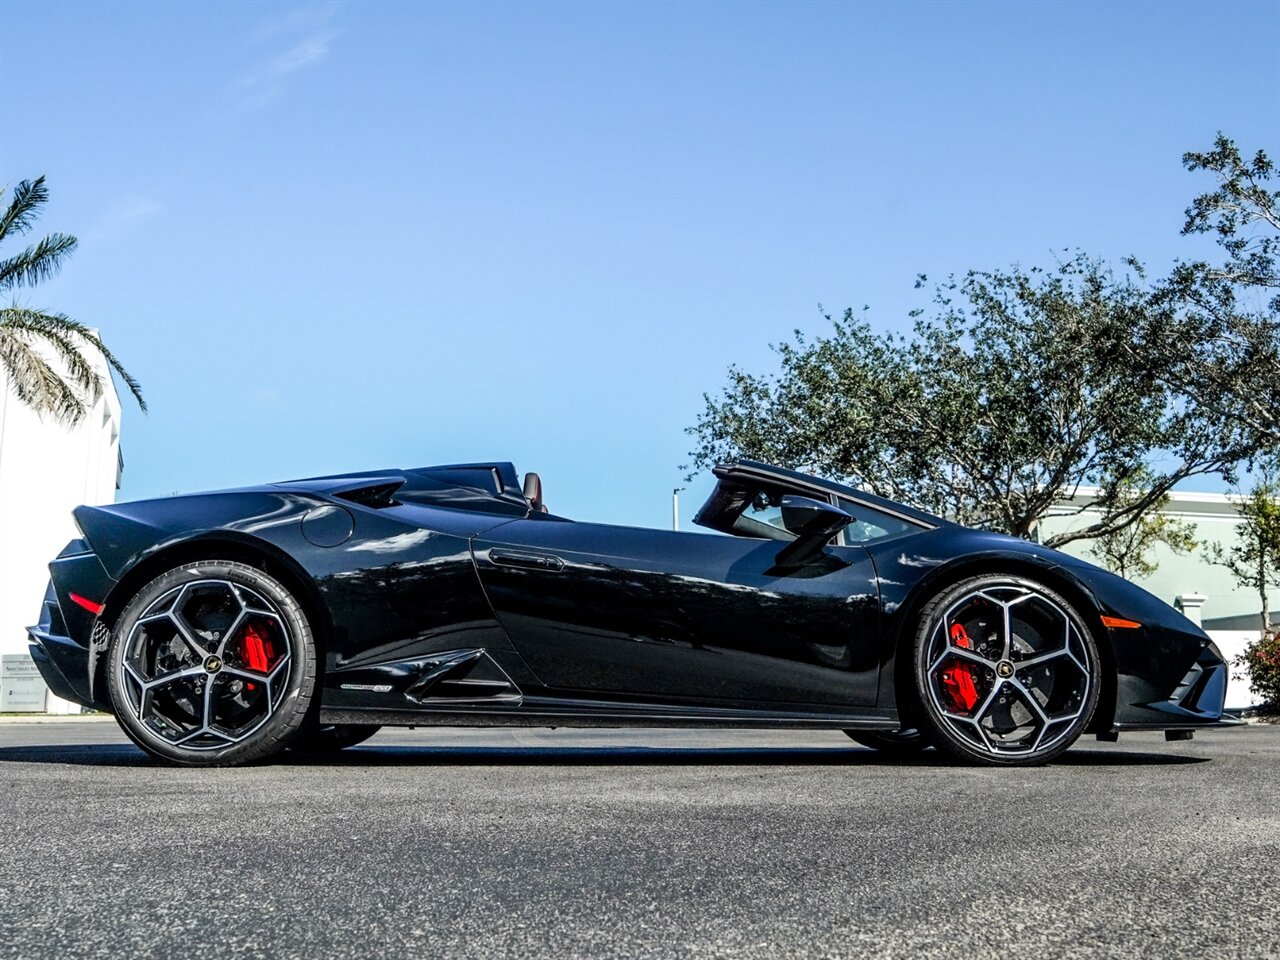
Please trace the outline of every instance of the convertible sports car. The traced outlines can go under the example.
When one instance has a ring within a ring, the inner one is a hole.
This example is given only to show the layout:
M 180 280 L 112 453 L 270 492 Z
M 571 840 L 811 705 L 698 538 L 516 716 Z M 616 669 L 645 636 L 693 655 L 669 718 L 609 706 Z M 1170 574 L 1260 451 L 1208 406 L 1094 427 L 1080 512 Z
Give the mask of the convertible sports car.
M 75 510 L 81 533 L 54 561 L 40 623 L 29 629 L 34 659 L 55 694 L 114 713 L 129 737 L 156 757 L 184 765 L 227 765 L 259 759 L 284 748 L 339 749 L 370 737 L 381 725 L 696 726 L 836 728 L 865 745 L 899 753 L 935 746 L 967 761 L 1007 765 L 1045 762 L 1088 731 L 1110 741 L 1126 730 L 1164 730 L 1168 739 L 1186 739 L 1197 729 L 1236 722 L 1223 714 L 1227 667 L 1209 637 L 1175 610 L 1127 581 L 1070 556 L 1007 536 L 974 530 L 836 483 L 741 459 L 714 471 L 719 483 L 695 520 L 712 533 L 673 532 L 576 522 L 548 512 L 536 473 L 519 480 L 511 463 L 471 464 L 364 473 Z

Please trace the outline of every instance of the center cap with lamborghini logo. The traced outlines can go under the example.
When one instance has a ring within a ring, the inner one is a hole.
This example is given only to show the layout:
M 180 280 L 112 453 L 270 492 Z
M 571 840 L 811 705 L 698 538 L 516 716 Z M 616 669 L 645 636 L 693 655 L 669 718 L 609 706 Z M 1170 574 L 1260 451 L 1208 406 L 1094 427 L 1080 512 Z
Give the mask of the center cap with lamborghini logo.
M 999 677 L 1006 679 L 1012 676 L 1015 671 L 1013 664 L 1007 660 L 1002 660 L 996 666 L 996 671 Z
M 223 664 L 222 660 L 216 655 L 210 655 L 204 663 L 204 667 L 208 673 L 213 674 L 218 672 L 221 668 Z

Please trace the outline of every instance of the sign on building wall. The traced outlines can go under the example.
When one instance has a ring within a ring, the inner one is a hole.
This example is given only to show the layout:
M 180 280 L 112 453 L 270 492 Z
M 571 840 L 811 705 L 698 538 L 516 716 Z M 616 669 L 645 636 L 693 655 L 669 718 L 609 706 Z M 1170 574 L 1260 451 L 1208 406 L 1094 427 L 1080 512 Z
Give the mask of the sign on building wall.
M 0 654 L 0 712 L 44 712 L 46 705 L 46 686 L 32 658 L 25 654 Z

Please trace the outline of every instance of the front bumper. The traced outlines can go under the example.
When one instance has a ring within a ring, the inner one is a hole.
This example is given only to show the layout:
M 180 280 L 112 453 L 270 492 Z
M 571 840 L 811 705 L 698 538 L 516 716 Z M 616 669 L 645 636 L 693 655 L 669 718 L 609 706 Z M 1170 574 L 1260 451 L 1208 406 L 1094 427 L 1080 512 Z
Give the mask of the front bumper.
M 1181 631 L 1156 629 L 1154 641 L 1143 652 L 1146 656 L 1133 651 L 1130 662 L 1140 658 L 1145 660 L 1140 669 L 1125 670 L 1122 657 L 1117 677 L 1117 707 L 1112 730 L 1188 730 L 1238 725 L 1242 721 L 1223 711 L 1230 669 L 1220 651 L 1208 638 Z M 1157 651 L 1163 655 L 1157 665 L 1149 651 Z

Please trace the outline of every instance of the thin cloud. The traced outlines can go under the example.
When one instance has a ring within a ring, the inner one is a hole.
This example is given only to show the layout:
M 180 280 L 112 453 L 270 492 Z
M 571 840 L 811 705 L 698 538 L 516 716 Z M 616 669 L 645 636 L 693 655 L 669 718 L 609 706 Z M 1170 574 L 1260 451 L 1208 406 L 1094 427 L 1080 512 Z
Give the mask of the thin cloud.
M 328 2 L 317 3 L 292 9 L 281 15 L 275 16 L 261 22 L 252 33 L 250 41 L 256 45 L 276 40 L 281 37 L 289 38 L 322 30 L 329 25 L 342 5 L 334 0 Z
M 116 201 L 105 213 L 85 234 L 85 239 L 95 241 L 118 239 L 139 224 L 161 212 L 164 208 L 162 203 L 154 198 L 145 196 L 129 196 Z
M 260 25 L 253 38 L 255 43 L 261 45 L 274 40 L 289 40 L 289 45 L 280 52 L 261 61 L 243 74 L 237 83 L 233 113 L 243 113 L 264 107 L 281 98 L 295 74 L 322 63 L 328 57 L 332 42 L 338 31 L 329 25 L 340 5 L 331 3 L 298 9 Z
M 299 71 L 322 62 L 328 55 L 334 31 L 325 31 L 302 39 L 286 51 L 263 64 L 241 78 L 238 85 L 239 96 L 236 105 L 239 111 L 253 110 L 266 106 L 280 98 L 285 91 L 289 78 Z

